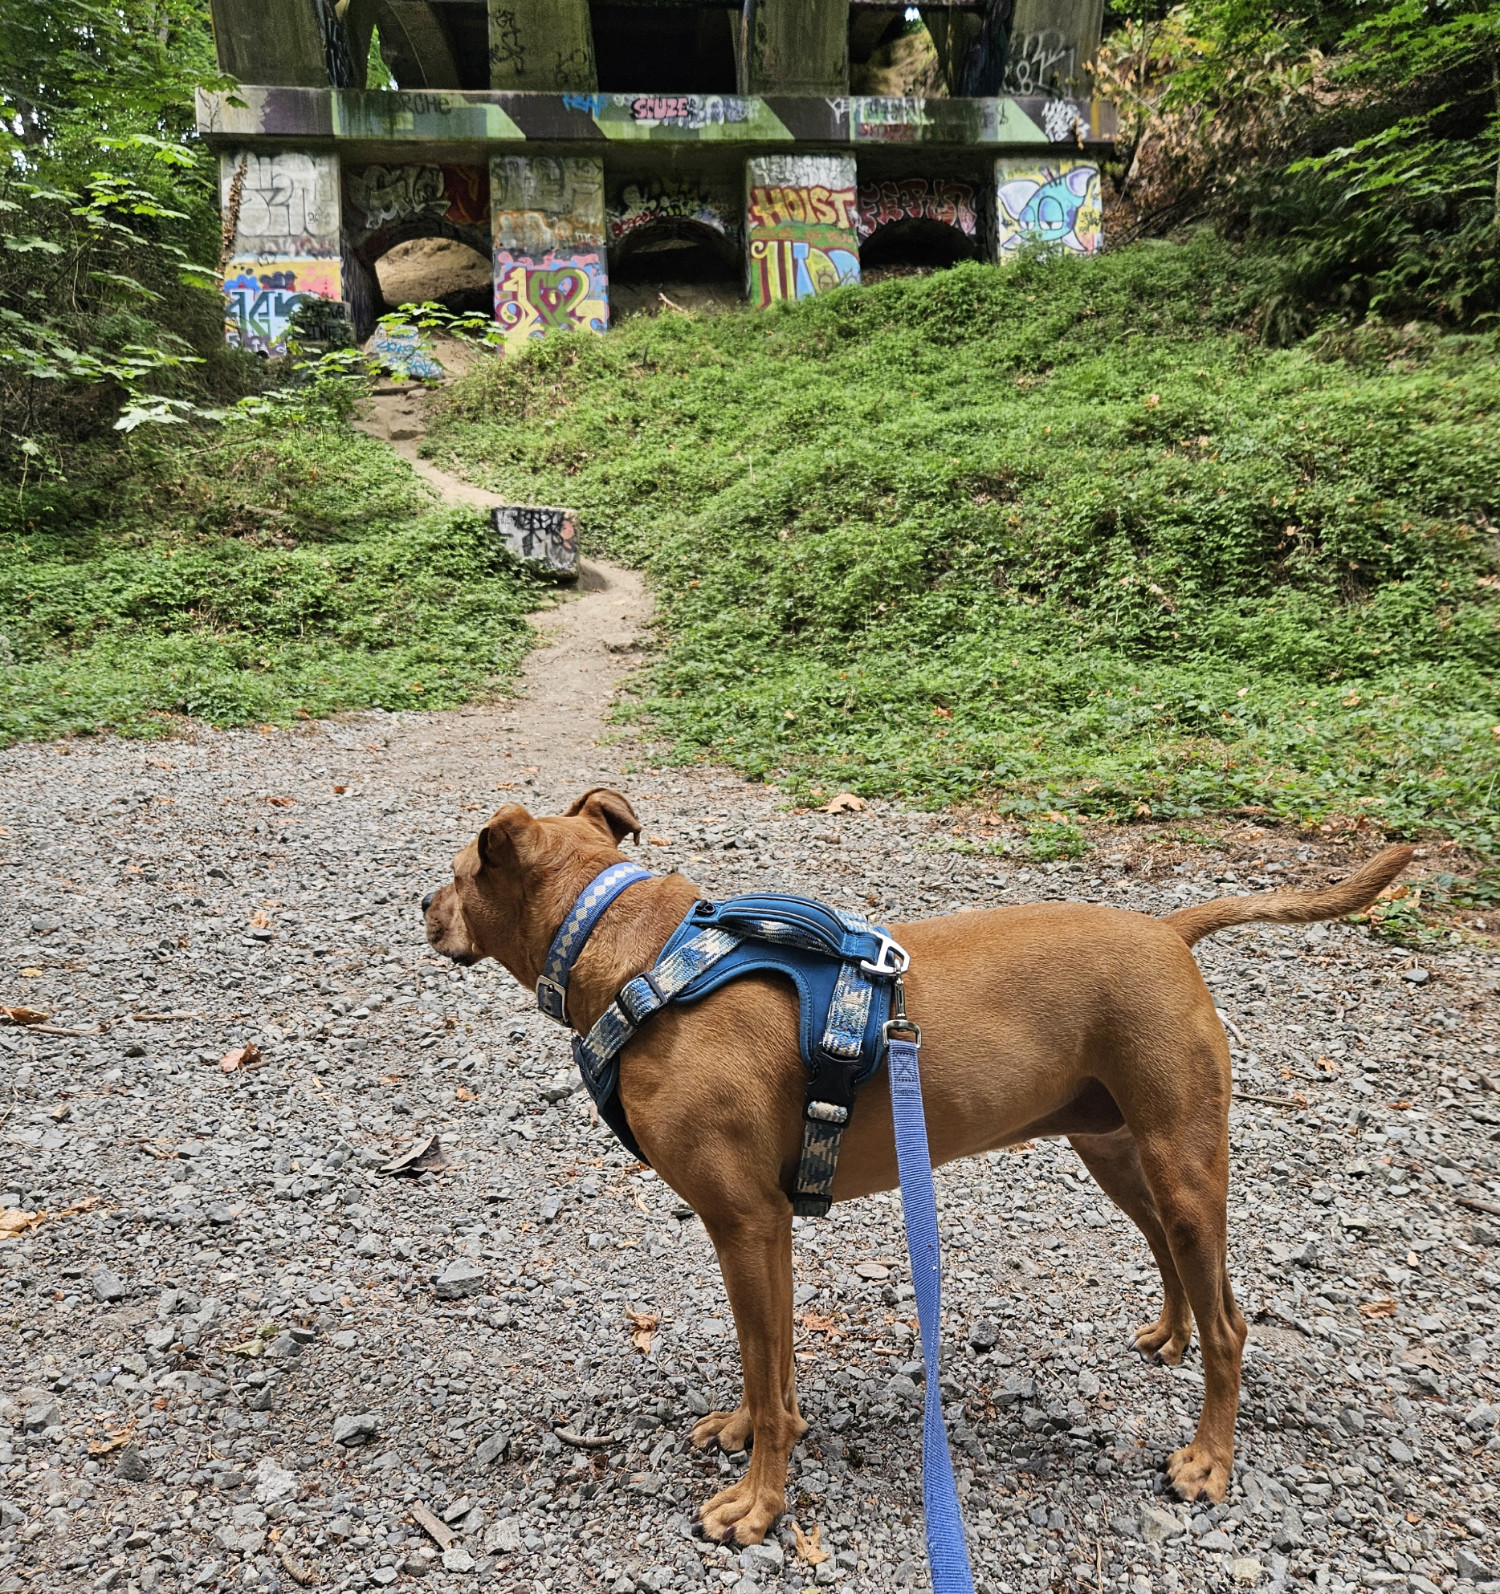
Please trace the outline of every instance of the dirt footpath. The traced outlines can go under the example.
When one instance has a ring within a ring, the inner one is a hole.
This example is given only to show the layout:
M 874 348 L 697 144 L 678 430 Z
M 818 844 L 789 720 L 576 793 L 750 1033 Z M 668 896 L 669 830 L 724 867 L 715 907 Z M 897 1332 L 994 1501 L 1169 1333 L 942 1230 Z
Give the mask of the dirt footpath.
M 454 713 L 383 715 L 150 744 L 86 740 L 0 752 L 0 863 L 11 909 L 0 933 L 0 1002 L 51 1016 L 0 1030 L 0 1206 L 35 1216 L 0 1219 L 0 1594 L 62 1590 L 498 1589 L 502 1591 L 922 1588 L 919 1360 L 897 1199 L 877 1196 L 796 1228 L 799 1381 L 811 1429 L 794 1457 L 790 1518 L 767 1545 L 744 1553 L 693 1537 L 695 1506 L 745 1463 L 687 1446 L 693 1414 L 734 1402 L 739 1363 L 717 1269 L 701 1225 L 595 1121 L 560 1033 L 498 968 L 453 969 L 426 953 L 416 904 L 491 808 L 510 798 L 550 812 L 596 782 L 625 788 L 648 827 L 642 853 L 656 869 L 684 868 L 710 896 L 757 887 L 804 891 L 894 920 L 973 905 L 1072 896 L 1155 912 L 1224 892 L 1328 877 L 1344 860 L 1273 836 L 1226 854 L 1113 846 L 1076 864 L 1028 867 L 975 851 L 942 815 L 789 813 L 775 793 L 713 770 L 663 771 L 603 727 L 613 692 L 637 655 L 648 604 L 636 577 L 600 566 L 541 625 L 551 639 L 530 658 L 521 698 Z M 1190 1511 L 1158 1495 L 1161 1462 L 1190 1432 L 1203 1385 L 1196 1349 L 1178 1370 L 1143 1365 L 1123 1347 L 1160 1299 L 1148 1251 L 1064 1146 L 1042 1145 L 945 1169 L 938 1179 L 947 1271 L 944 1383 L 981 1589 L 1155 1591 L 1248 1587 L 1465 1589 L 1500 1566 L 1495 1498 L 1500 1192 L 1494 968 L 1461 946 L 1421 958 L 1339 927 L 1242 929 L 1198 948 L 1236 1053 L 1230 1269 L 1251 1327 L 1235 1486 L 1226 1505 Z M 380 1166 L 437 1136 L 427 1172 L 390 1177 Z

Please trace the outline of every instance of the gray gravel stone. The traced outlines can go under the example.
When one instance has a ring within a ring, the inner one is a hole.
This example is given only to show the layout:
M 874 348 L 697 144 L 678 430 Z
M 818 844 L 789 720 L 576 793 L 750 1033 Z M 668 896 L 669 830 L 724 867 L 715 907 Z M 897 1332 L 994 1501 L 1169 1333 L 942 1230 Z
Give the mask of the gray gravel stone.
M 668 1187 L 633 1164 L 563 1081 L 569 1040 L 502 969 L 452 969 L 426 951 L 414 902 L 441 878 L 499 787 L 553 813 L 592 783 L 626 783 L 646 823 L 651 866 L 683 869 L 710 896 L 757 888 L 803 890 L 890 921 L 968 906 L 1080 897 L 1158 913 L 1218 891 L 1256 888 L 1258 859 L 1287 865 L 1270 879 L 1322 884 L 1351 860 L 1322 842 L 1275 831 L 1197 851 L 1163 831 L 1121 830 L 1076 864 L 1041 866 L 983 851 L 1007 831 L 881 805 L 833 821 L 709 769 L 619 774 L 625 749 L 558 755 L 517 705 L 442 716 L 360 716 L 285 735 L 245 731 L 147 745 L 99 740 L 0 751 L 0 860 L 17 913 L 0 923 L 0 957 L 42 970 L 25 992 L 77 1038 L 0 1029 L 6 1205 L 74 1212 L 0 1243 L 0 1321 L 12 1323 L 0 1396 L 0 1492 L 40 1533 L 0 1519 L 0 1582 L 71 1589 L 115 1569 L 142 1594 L 293 1587 L 270 1533 L 329 1588 L 593 1588 L 822 1587 L 779 1530 L 780 1570 L 684 1536 L 697 1505 L 748 1464 L 689 1446 L 690 1423 L 739 1399 L 733 1329 L 706 1232 Z M 1464 945 L 1424 949 L 1428 985 L 1401 979 L 1406 952 L 1339 924 L 1310 941 L 1294 926 L 1240 930 L 1194 951 L 1229 1020 L 1237 1090 L 1308 1105 L 1231 1104 L 1230 1271 L 1249 1326 L 1236 1477 L 1225 1509 L 1141 1542 L 1166 1456 L 1188 1438 L 1202 1388 L 1197 1345 L 1170 1371 L 1122 1349 L 1161 1304 L 1152 1259 L 1064 1143 L 1001 1151 L 938 1170 L 947 1316 L 942 1374 L 979 1581 L 1020 1594 L 1095 1584 L 1095 1544 L 1109 1593 L 1194 1594 L 1254 1561 L 1260 1586 L 1362 1589 L 1480 1576 L 1496 1541 L 1496 1225 L 1458 1199 L 1500 1200 L 1500 1101 L 1480 1076 L 1500 1076 L 1493 965 Z M 794 1228 L 798 1396 L 811 1429 L 795 1454 L 789 1509 L 835 1555 L 820 1574 L 848 1594 L 926 1587 L 920 1515 L 920 1365 L 897 1198 L 856 1201 Z M 444 1517 L 468 1498 L 460 1542 L 475 1570 L 447 1571 L 409 1518 L 416 1502 Z M 373 1171 L 437 1135 L 450 1167 L 399 1179 Z M 125 1451 L 90 1465 L 88 1444 L 129 1427 L 142 1475 L 122 1482 Z M 332 1443 L 337 1417 L 377 1410 L 380 1444 Z M 479 1277 L 474 1293 L 439 1299 L 430 1282 L 455 1266 Z M 130 1284 L 128 1296 L 99 1301 L 90 1282 L 101 1269 Z M 648 1355 L 633 1343 L 630 1311 L 659 1318 Z M 218 1059 L 253 1042 L 261 1059 L 226 1073 Z M 608 1443 L 580 1450 L 556 1439 L 558 1426 Z M 262 1461 L 290 1480 L 262 1502 Z M 254 914 L 269 918 L 270 941 L 245 941 Z
M 486 1284 L 486 1274 L 484 1269 L 465 1262 L 454 1261 L 437 1278 L 434 1287 L 434 1293 L 439 1300 L 455 1300 L 477 1295 L 483 1292 Z
M 378 1435 L 382 1430 L 382 1418 L 375 1411 L 351 1414 L 343 1414 L 335 1419 L 332 1431 L 333 1441 L 348 1448 L 364 1444 Z

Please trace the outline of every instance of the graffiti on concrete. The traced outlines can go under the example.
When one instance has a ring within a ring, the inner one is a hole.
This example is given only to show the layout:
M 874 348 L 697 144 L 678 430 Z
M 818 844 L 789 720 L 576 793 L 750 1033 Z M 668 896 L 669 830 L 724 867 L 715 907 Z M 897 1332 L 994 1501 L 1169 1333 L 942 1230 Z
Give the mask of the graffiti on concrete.
M 932 123 L 932 116 L 925 98 L 905 97 L 856 97 L 848 101 L 852 135 L 865 142 L 905 143 L 916 142 Z
M 653 126 L 670 126 L 692 129 L 743 123 L 750 119 L 750 103 L 743 99 L 718 95 L 641 95 L 630 99 L 630 114 L 635 123 Z
M 1077 73 L 1077 48 L 1060 30 L 1050 28 L 1011 38 L 1002 93 L 1021 95 L 1053 93 L 1070 86 Z
M 978 233 L 978 196 L 974 185 L 957 179 L 914 177 L 861 184 L 858 190 L 857 228 L 861 239 L 866 239 L 882 227 L 905 221 L 933 221 L 957 228 L 972 240 Z
M 365 348 L 385 370 L 393 374 L 421 380 L 436 380 L 444 375 L 444 367 L 434 356 L 418 328 L 411 325 L 388 327 L 378 324 Z
M 504 156 L 493 159 L 491 171 L 494 242 L 496 250 L 540 261 L 558 251 L 580 250 L 598 252 L 604 245 L 604 201 L 602 161 L 589 157 Z
M 226 303 L 225 340 L 231 345 L 263 354 L 283 353 L 290 319 L 303 300 L 314 296 L 338 301 L 341 296 L 341 267 L 339 261 L 301 260 L 267 262 L 231 261 L 223 287 Z
M 578 549 L 575 512 L 567 509 L 551 507 L 497 506 L 491 510 L 493 528 L 501 541 L 516 558 L 541 567 L 553 575 L 565 579 L 575 579 L 578 572 Z
M 350 203 L 366 230 L 373 232 L 391 222 L 424 216 L 441 216 L 448 208 L 442 169 L 437 166 L 373 166 L 346 173 L 346 189 Z
M 996 218 L 996 253 L 1002 260 L 1029 244 L 1042 243 L 1085 255 L 1097 253 L 1103 242 L 1102 204 L 1098 166 L 1083 162 L 1037 162 L 997 161 Z
M 1086 126 L 1077 106 L 1067 99 L 1057 99 L 1047 102 L 1043 109 L 1042 124 L 1047 140 L 1052 143 L 1074 143 L 1082 147 Z
M 658 180 L 627 184 L 621 192 L 619 206 L 611 206 L 608 213 L 608 230 L 611 241 L 617 242 L 644 227 L 661 222 L 694 222 L 730 238 L 737 230 L 725 205 L 717 203 L 696 183 L 688 180 Z
M 268 155 L 244 150 L 220 158 L 221 198 L 226 215 L 234 212 L 231 195 L 241 163 L 245 173 L 238 187 L 236 233 L 231 253 L 235 259 L 260 260 L 338 259 L 340 249 L 339 170 L 337 156 L 280 150 Z
M 749 161 L 746 217 L 749 290 L 751 301 L 762 308 L 780 299 L 809 297 L 859 280 L 857 199 L 853 158 L 838 156 L 762 156 Z
M 372 166 L 345 172 L 350 232 L 359 239 L 394 225 L 429 217 L 461 227 L 481 226 L 488 220 L 489 202 L 487 174 L 483 168 L 446 165 L 407 165 L 399 166 Z
M 495 317 L 511 342 L 544 336 L 548 332 L 575 330 L 607 331 L 609 317 L 607 278 L 601 255 L 577 255 L 541 262 L 511 260 L 497 254 L 495 270 Z
M 495 158 L 491 167 L 495 316 L 512 343 L 563 330 L 606 331 L 608 324 L 608 283 L 605 261 L 605 217 L 602 161 L 593 157 L 505 156 Z

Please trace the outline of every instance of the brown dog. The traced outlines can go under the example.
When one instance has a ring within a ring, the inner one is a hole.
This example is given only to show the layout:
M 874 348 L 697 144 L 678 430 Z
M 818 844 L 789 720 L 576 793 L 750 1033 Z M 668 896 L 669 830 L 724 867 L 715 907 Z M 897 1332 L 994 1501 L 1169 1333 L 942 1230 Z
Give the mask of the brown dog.
M 1395 846 L 1328 890 L 1219 898 L 1158 919 L 1102 906 L 1051 903 L 965 913 L 890 927 L 912 958 L 906 981 L 908 1009 L 923 1028 L 923 1093 L 933 1165 L 1042 1136 L 1066 1136 L 1105 1192 L 1140 1228 L 1162 1274 L 1165 1299 L 1160 1318 L 1136 1331 L 1134 1349 L 1176 1364 L 1198 1323 L 1206 1394 L 1195 1439 L 1170 1457 L 1168 1475 L 1182 1498 L 1224 1499 L 1231 1467 L 1245 1326 L 1225 1270 L 1230 1058 L 1225 1035 L 1189 947 L 1202 936 L 1247 921 L 1302 923 L 1343 916 L 1369 904 L 1409 861 L 1413 849 Z M 619 1092 L 632 1130 L 657 1173 L 700 1214 L 718 1254 L 741 1350 L 745 1391 L 740 1409 L 702 1418 L 691 1437 L 735 1452 L 755 1441 L 747 1476 L 703 1505 L 701 1520 L 710 1535 L 757 1543 L 784 1509 L 789 1452 L 807 1427 L 797 1408 L 793 1356 L 791 1190 L 800 1154 L 806 1076 L 797 1045 L 797 999 L 787 980 L 746 976 L 692 1006 L 670 1006 L 651 1018 L 622 1054 Z M 585 885 L 621 856 L 617 845 L 641 826 L 623 795 L 595 788 L 559 817 L 535 818 L 519 805 L 504 805 L 454 861 L 454 879 L 425 901 L 427 938 L 437 951 L 465 965 L 493 956 L 527 987 L 538 982 L 552 938 Z M 628 980 L 648 968 L 701 893 L 676 873 L 635 885 L 608 908 L 575 966 L 568 995 L 573 1025 L 585 1033 Z M 843 1141 L 833 1197 L 846 1200 L 897 1185 L 891 1106 L 882 1080 L 862 1091 Z

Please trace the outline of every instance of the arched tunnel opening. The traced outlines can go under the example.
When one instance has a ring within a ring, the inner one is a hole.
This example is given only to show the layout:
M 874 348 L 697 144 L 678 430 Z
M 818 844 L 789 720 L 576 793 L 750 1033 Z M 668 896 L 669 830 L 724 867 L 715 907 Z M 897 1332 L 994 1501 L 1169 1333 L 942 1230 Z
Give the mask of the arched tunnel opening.
M 737 303 L 743 296 L 740 268 L 733 243 L 713 227 L 682 217 L 648 223 L 627 234 L 615 247 L 610 266 L 611 318 L 642 313 L 654 313 L 668 307 L 663 298 L 684 309 L 700 309 Z

